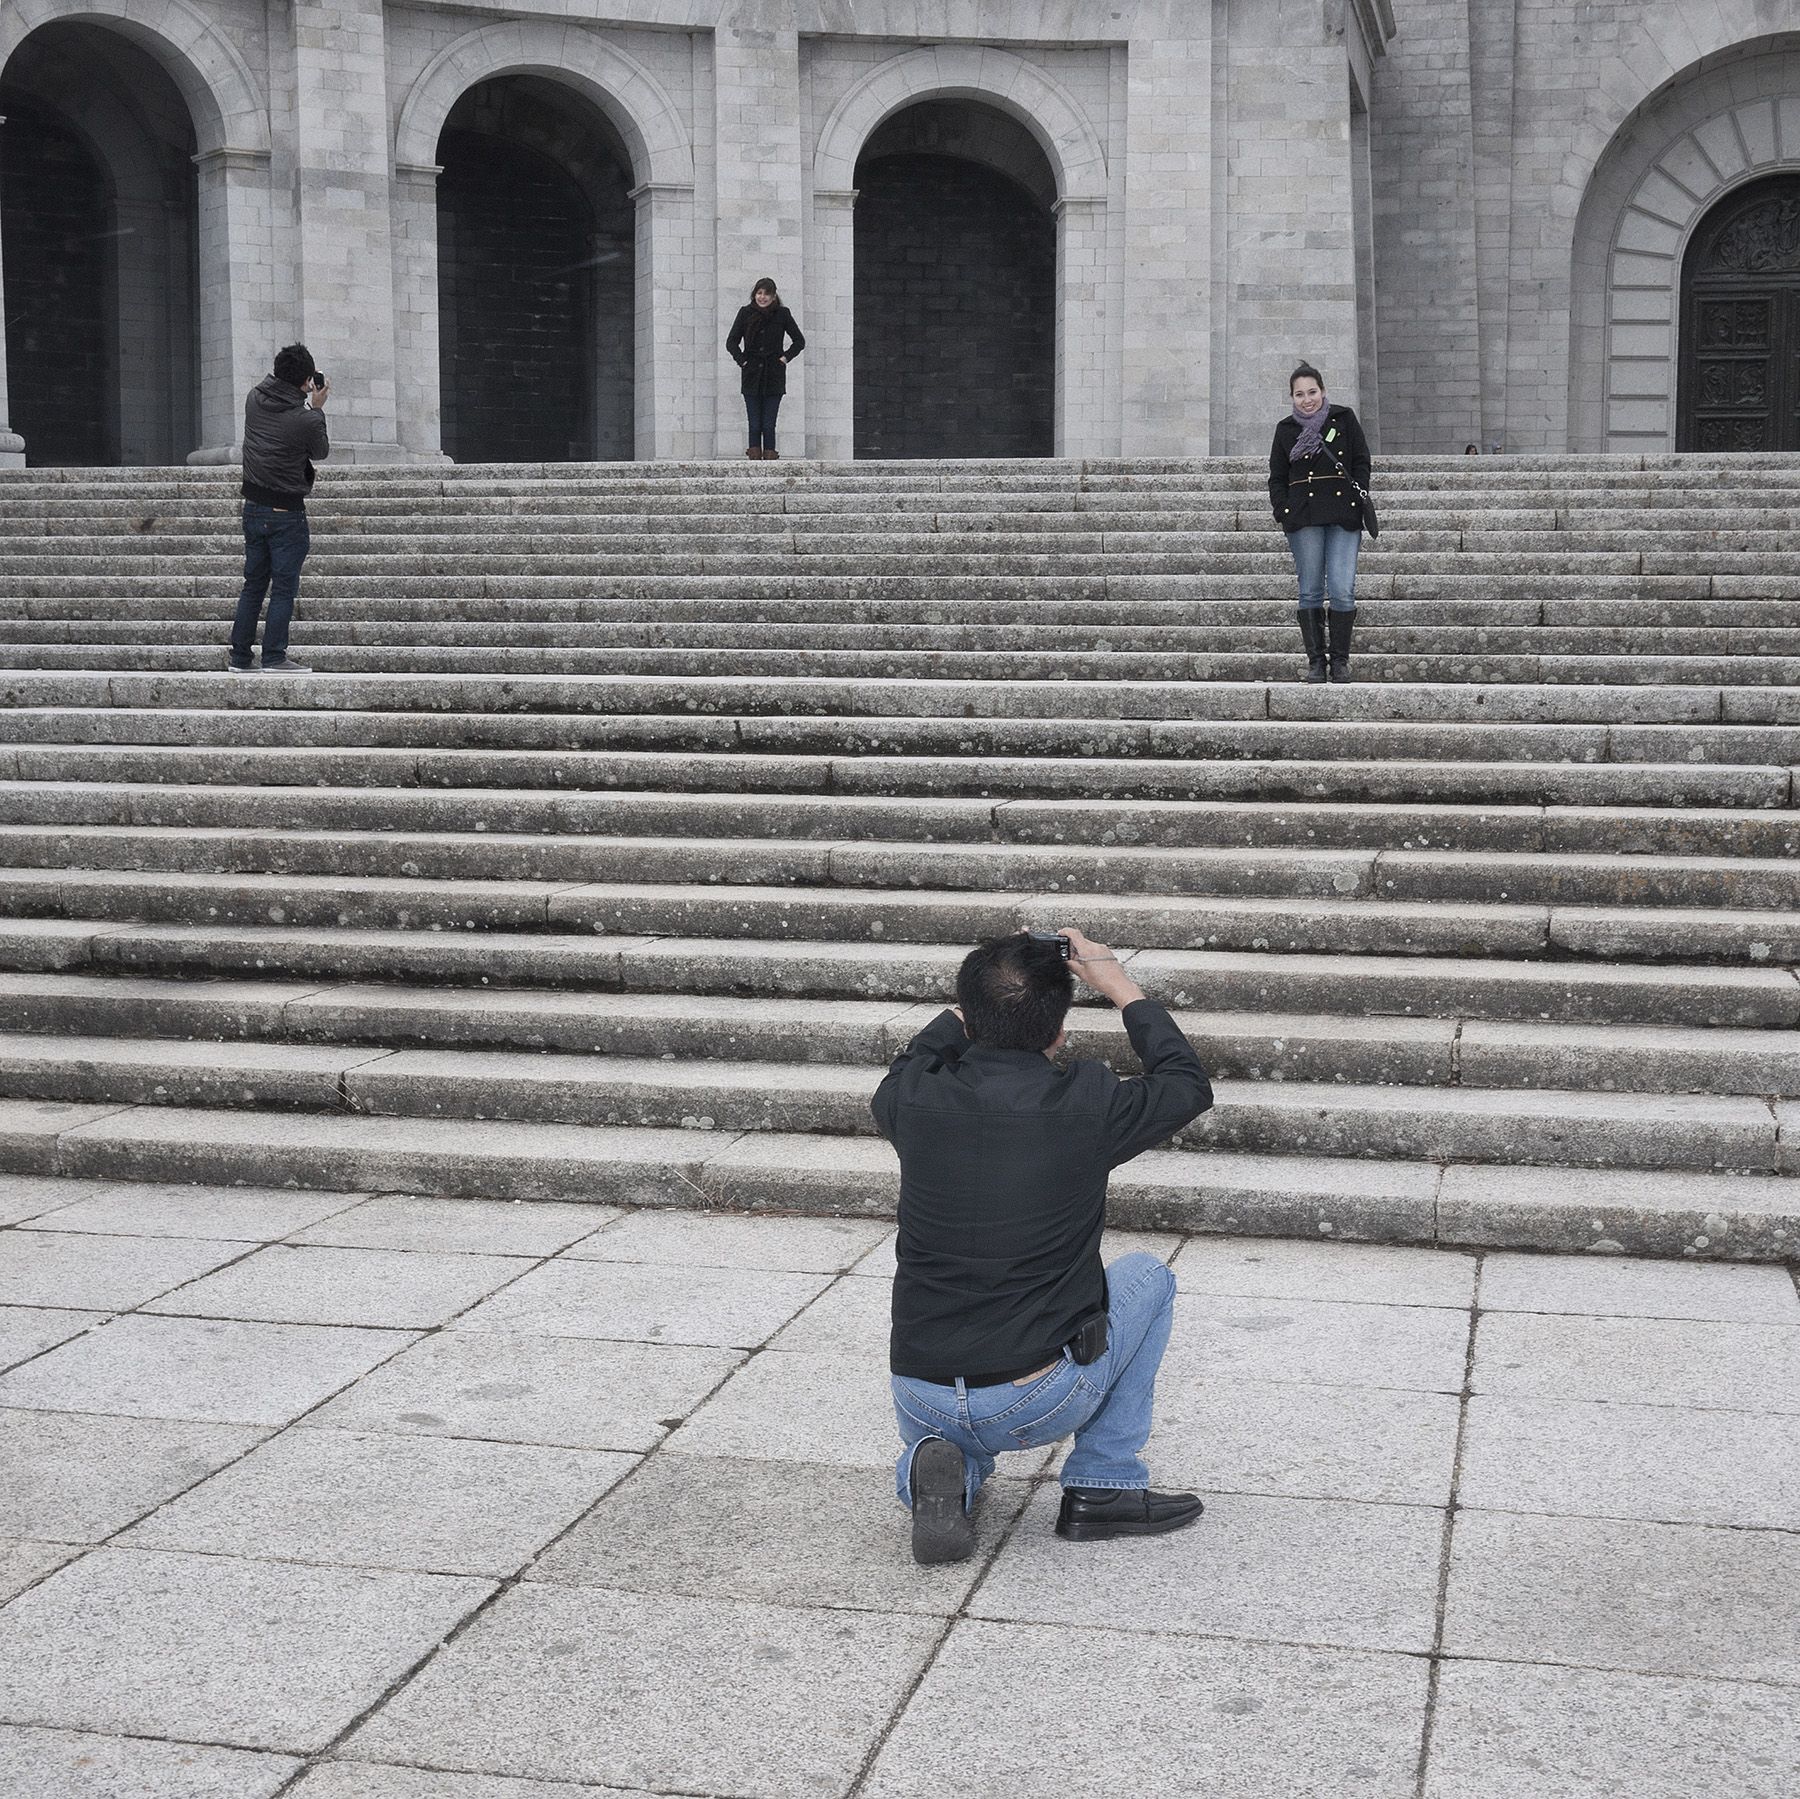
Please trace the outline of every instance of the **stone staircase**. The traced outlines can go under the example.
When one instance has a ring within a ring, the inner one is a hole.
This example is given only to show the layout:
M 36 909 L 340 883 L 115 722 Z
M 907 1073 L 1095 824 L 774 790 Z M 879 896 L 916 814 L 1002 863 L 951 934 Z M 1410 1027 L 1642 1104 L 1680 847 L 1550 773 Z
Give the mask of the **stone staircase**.
M 1121 1222 L 1272 1233 L 1794 1259 L 1800 1247 L 1800 463 L 1761 471 L 1755 512 L 1730 458 L 1389 460 L 1378 475 L 1385 535 L 1365 552 L 1354 686 L 1303 686 L 1288 563 L 1252 462 L 608 465 L 326 472 L 293 647 L 314 676 L 229 676 L 222 654 L 240 555 L 226 471 L 19 471 L 0 481 L 0 1168 L 82 1176 L 873 1212 L 892 1209 L 896 1168 L 865 1107 L 882 1065 L 937 1008 L 971 939 L 1071 921 L 1128 952 L 1139 981 L 1172 1004 L 1217 1075 L 1217 1110 L 1115 1180 Z M 1075 1046 L 1131 1066 L 1116 1017 L 1084 1007 Z

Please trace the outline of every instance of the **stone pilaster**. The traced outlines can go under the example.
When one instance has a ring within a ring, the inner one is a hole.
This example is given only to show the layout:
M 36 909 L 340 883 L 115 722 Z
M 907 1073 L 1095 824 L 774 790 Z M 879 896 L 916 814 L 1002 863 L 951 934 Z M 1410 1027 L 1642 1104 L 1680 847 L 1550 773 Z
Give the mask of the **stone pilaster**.
M 7 375 L 7 354 L 4 297 L 4 269 L 0 265 L 0 468 L 25 466 L 25 444 L 23 438 L 10 429 Z
M 850 460 L 855 454 L 854 397 L 854 352 L 855 190 L 819 189 L 812 192 L 812 227 L 807 246 L 806 285 L 809 313 L 803 322 L 823 351 L 809 371 L 809 432 L 811 453 L 829 460 Z
M 1212 9 L 1178 0 L 1139 7 L 1127 51 L 1125 282 L 1121 285 L 1123 454 L 1130 456 L 1189 456 L 1207 453 L 1212 414 L 1209 351 L 1214 307 L 1212 262 L 1213 162 L 1211 151 Z M 1068 251 L 1070 220 L 1065 218 L 1063 244 Z
M 717 310 L 713 339 L 721 346 L 732 316 L 748 299 L 754 282 L 765 274 L 776 279 L 787 304 L 806 329 L 800 59 L 794 0 L 744 0 L 724 7 L 714 39 Z M 807 444 L 808 365 L 814 356 L 850 359 L 851 341 L 831 343 L 809 333 L 808 355 L 791 371 L 779 430 L 794 454 Z M 736 379 L 719 381 L 717 451 L 742 456 L 744 418 Z
M 404 456 L 399 440 L 390 172 L 389 109 L 382 0 L 293 0 L 295 169 L 300 238 L 300 333 L 332 383 L 331 418 L 334 460 L 394 460 Z

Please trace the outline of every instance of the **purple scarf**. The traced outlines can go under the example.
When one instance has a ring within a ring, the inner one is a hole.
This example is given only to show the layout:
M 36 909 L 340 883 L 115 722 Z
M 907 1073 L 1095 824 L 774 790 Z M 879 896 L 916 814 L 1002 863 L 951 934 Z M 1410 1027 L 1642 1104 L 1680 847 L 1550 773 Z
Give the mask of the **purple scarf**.
M 1296 405 L 1291 415 L 1300 426 L 1300 434 L 1290 453 L 1290 462 L 1297 462 L 1323 454 L 1323 434 L 1328 425 L 1331 406 L 1328 399 L 1322 402 L 1318 410 L 1310 419 L 1300 413 Z

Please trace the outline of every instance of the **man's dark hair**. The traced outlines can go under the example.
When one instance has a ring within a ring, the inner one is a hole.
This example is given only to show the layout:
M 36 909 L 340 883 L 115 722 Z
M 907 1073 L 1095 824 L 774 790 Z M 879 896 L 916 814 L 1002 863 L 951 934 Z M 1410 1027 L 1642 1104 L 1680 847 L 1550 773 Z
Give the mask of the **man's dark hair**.
M 1074 994 L 1074 980 L 1056 945 L 1036 943 L 1024 932 L 982 943 L 965 958 L 957 976 L 957 997 L 969 1037 L 981 1047 L 1038 1053 L 1049 1049 L 1061 1031 Z
M 308 348 L 300 342 L 280 348 L 274 360 L 273 373 L 275 377 L 297 388 L 302 388 L 317 370 Z

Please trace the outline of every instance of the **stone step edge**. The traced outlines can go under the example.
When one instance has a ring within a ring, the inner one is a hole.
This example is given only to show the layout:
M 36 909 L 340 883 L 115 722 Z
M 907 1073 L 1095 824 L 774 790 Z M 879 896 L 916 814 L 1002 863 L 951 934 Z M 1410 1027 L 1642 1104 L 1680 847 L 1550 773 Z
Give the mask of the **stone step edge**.
M 887 1145 L 869 1140 L 582 1127 L 243 1113 L 0 1100 L 0 1172 L 73 1178 L 599 1203 L 736 1212 L 891 1218 L 898 1200 L 898 1167 Z M 1782 1176 L 1628 1173 L 1413 1162 L 1351 1162 L 1224 1153 L 1151 1152 L 1113 1174 L 1110 1220 L 1117 1228 L 1421 1245 L 1778 1262 L 1800 1257 L 1800 1179 Z
M 0 973 L 0 1005 L 9 1007 L 0 1054 L 17 1054 L 21 1042 L 58 1044 L 64 1056 L 85 1054 L 84 1045 L 169 1044 L 331 1051 L 348 1067 L 415 1050 L 511 1055 L 596 1057 L 669 1071 L 668 1054 L 606 1045 L 678 1034 L 684 1064 L 754 1066 L 775 1081 L 800 1069 L 880 1069 L 942 1009 L 938 1000 L 855 1000 L 539 989 L 452 989 L 381 982 L 232 979 L 197 981 L 155 976 Z M 1226 1081 L 1266 1080 L 1336 1094 L 1357 1085 L 1516 1092 L 1587 1091 L 1604 1098 L 1684 1094 L 1787 1100 L 1800 1097 L 1800 1037 L 1781 1028 L 1497 1021 L 1468 1016 L 1177 1009 L 1172 1014 L 1217 1077 L 1217 1046 L 1240 1040 L 1307 1044 L 1325 1062 L 1333 1051 L 1394 1051 L 1396 1070 L 1380 1081 L 1227 1074 Z M 1632 1084 L 1607 1089 L 1466 1077 L 1465 1048 L 1477 1058 L 1528 1052 L 1599 1058 L 1636 1081 L 1659 1056 L 1751 1055 L 1794 1064 L 1784 1087 L 1738 1088 Z M 1103 1058 L 1123 1074 L 1140 1071 L 1118 1013 L 1102 1002 L 1082 1000 L 1068 1017 L 1075 1053 Z M 802 1033 L 826 1052 L 795 1059 L 791 1046 Z M 723 1042 L 692 1041 L 698 1028 L 719 1032 Z
M 468 1122 L 501 1121 L 560 1127 L 807 1133 L 832 1141 L 874 1137 L 868 1106 L 881 1072 L 872 1065 L 755 1064 L 449 1049 L 383 1051 L 324 1045 L 186 1045 L 89 1038 L 0 1038 L 0 1098 L 240 1111 L 266 1117 L 361 1115 L 438 1123 L 453 1131 Z M 1604 1170 L 1800 1173 L 1795 1141 L 1800 1105 L 1749 1097 L 1367 1085 L 1245 1080 L 1219 1082 L 1214 1109 L 1169 1145 L 1184 1153 L 1273 1153 L 1279 1149 L 1327 1159 L 1435 1156 L 1481 1165 L 1505 1164 L 1517 1151 L 1555 1166 Z

